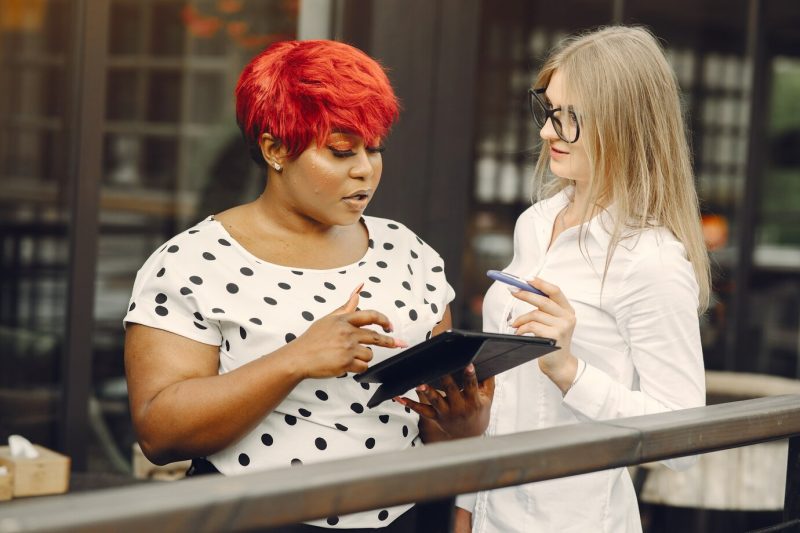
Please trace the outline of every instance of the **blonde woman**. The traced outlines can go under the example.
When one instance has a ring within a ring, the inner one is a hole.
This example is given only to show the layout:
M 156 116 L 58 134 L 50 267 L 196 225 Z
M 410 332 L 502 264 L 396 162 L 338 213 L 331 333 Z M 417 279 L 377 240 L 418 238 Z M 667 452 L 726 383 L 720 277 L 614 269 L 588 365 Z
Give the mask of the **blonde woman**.
M 484 330 L 493 332 L 527 334 L 556 338 L 562 350 L 498 376 L 488 434 L 503 434 L 588 421 L 606 420 L 701 406 L 705 399 L 704 371 L 698 317 L 709 300 L 709 265 L 703 242 L 689 151 L 675 76 L 655 38 L 645 28 L 609 27 L 566 39 L 550 54 L 529 94 L 531 109 L 543 142 L 537 168 L 540 201 L 520 215 L 514 233 L 515 257 L 505 270 L 527 280 L 548 297 L 494 283 L 484 301 Z M 615 469 L 492 491 L 458 499 L 456 531 L 492 532 L 633 532 L 642 530 L 635 493 L 627 469 Z M 689 461 L 670 461 L 677 468 Z

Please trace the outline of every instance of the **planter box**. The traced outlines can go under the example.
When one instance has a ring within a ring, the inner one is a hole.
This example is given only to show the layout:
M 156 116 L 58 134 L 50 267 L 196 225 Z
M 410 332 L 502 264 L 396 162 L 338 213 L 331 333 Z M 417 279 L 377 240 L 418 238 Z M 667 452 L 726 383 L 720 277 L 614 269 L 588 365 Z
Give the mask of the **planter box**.
M 39 495 L 67 493 L 69 483 L 70 463 L 70 458 L 38 445 L 33 445 L 40 455 L 34 459 L 11 457 L 8 446 L 0 446 L 0 466 L 7 466 L 11 476 L 0 476 L 0 486 L 2 486 L 2 477 L 10 477 L 13 498 Z

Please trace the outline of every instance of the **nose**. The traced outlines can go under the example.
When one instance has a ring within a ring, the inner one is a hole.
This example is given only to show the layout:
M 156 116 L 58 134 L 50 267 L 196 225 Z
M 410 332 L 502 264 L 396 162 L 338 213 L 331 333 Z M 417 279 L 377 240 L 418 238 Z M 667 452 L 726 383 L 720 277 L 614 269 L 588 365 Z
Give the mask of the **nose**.
M 540 136 L 543 140 L 548 141 L 552 141 L 559 138 L 553 126 L 552 121 L 549 116 L 540 130 Z
M 375 173 L 376 169 L 374 164 L 366 150 L 362 148 L 357 151 L 355 156 L 351 160 L 353 164 L 350 168 L 349 175 L 352 178 L 365 180 L 371 178 Z M 379 157 L 380 157 L 380 154 L 375 154 Z

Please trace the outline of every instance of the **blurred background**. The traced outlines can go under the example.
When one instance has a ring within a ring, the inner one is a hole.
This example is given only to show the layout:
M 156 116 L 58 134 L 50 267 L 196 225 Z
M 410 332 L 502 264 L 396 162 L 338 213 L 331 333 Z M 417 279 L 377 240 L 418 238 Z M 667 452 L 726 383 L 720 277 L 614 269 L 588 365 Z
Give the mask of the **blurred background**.
M 404 110 L 385 146 L 383 183 L 367 214 L 402 219 L 443 255 L 457 298 L 453 306 L 456 327 L 478 329 L 487 268 L 502 268 L 510 261 L 514 220 L 530 203 L 530 181 L 539 137 L 527 110 L 526 93 L 546 52 L 560 37 L 577 30 L 618 22 L 644 24 L 661 38 L 680 82 L 690 130 L 706 240 L 714 263 L 714 301 L 701 326 L 707 369 L 797 379 L 800 375 L 800 4 L 798 0 L 381 0 L 0 0 L 0 423 L 0 443 L 15 432 L 72 456 L 74 472 L 94 474 L 94 480 L 130 477 L 133 442 L 124 377 L 122 323 L 136 271 L 158 244 L 207 216 L 259 195 L 264 179 L 249 158 L 235 123 L 233 89 L 242 66 L 268 43 L 287 38 L 334 38 L 360 47 L 386 65 Z M 645 521 L 665 523 L 656 506 L 643 507 Z M 702 531 L 708 515 L 681 519 Z

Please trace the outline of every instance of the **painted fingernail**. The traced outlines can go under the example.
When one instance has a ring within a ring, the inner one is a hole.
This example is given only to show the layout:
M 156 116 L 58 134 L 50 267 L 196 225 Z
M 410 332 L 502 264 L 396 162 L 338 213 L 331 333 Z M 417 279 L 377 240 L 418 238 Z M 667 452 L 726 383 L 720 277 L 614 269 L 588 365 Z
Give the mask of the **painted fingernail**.
M 400 339 L 396 339 L 395 337 L 394 341 L 395 347 L 402 348 L 406 348 L 408 347 L 408 343 L 407 342 Z
M 427 390 L 427 386 L 425 385 L 421 385 L 415 388 L 419 392 L 424 392 Z
M 466 368 L 466 372 L 469 374 L 473 374 L 475 373 L 475 369 L 473 364 L 469 364 Z

